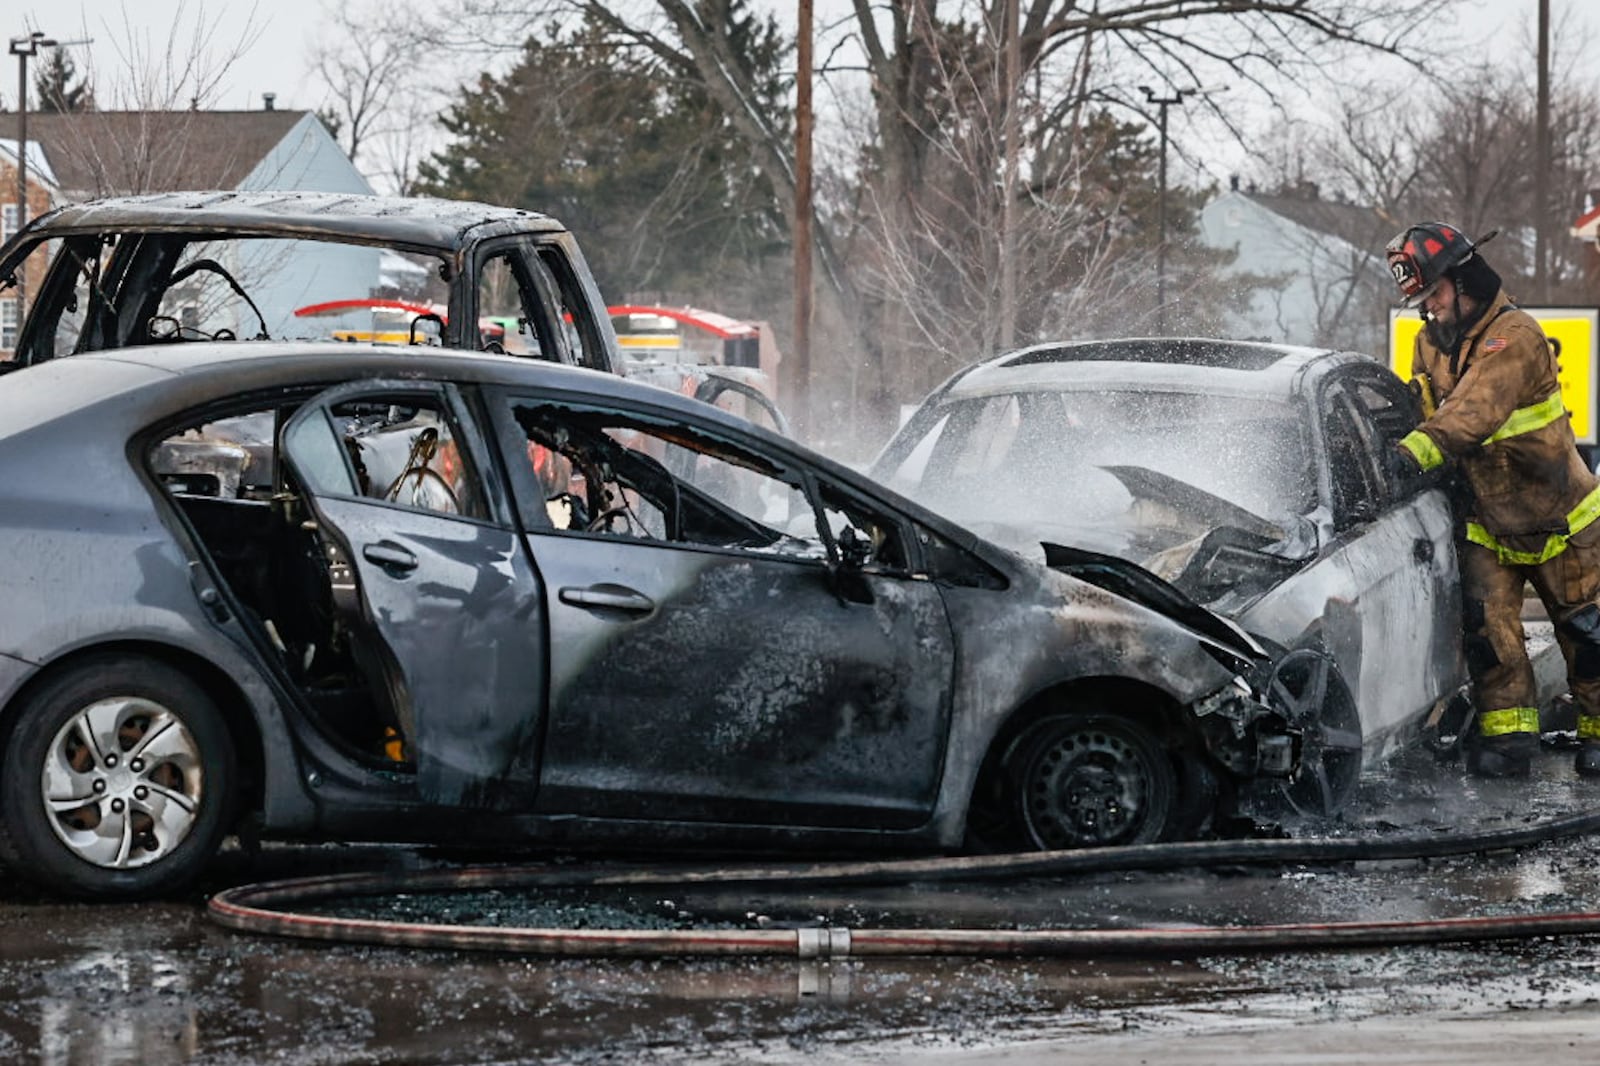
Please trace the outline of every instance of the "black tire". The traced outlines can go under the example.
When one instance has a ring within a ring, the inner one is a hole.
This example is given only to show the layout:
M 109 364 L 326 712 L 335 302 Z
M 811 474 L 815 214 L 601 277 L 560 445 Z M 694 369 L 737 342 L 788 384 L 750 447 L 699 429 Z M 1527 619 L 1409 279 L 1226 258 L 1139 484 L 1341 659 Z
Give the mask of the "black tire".
M 215 703 L 192 679 L 164 663 L 136 656 L 104 655 L 81 661 L 47 682 L 19 707 L 0 765 L 0 854 L 18 874 L 48 889 L 86 898 L 127 899 L 170 893 L 191 883 L 213 856 L 232 822 L 236 761 L 231 735 Z
M 1148 730 L 1133 721 L 1110 713 L 1082 711 L 1048 717 L 1028 729 L 1013 747 L 1006 764 L 1007 803 L 1026 847 L 1046 850 L 1148 843 L 1168 837 L 1178 783 L 1170 754 Z

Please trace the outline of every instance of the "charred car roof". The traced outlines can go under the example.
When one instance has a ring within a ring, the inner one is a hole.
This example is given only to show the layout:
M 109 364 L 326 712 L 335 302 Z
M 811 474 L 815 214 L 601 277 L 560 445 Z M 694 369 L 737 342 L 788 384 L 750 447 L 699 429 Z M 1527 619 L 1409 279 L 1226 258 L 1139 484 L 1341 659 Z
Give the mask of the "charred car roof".
M 25 231 L 25 235 L 153 231 L 181 231 L 258 236 L 287 236 L 362 241 L 453 252 L 480 238 L 503 233 L 564 231 L 560 222 L 539 213 L 467 201 L 306 192 L 212 192 L 177 192 L 110 198 L 65 206 L 41 216 Z

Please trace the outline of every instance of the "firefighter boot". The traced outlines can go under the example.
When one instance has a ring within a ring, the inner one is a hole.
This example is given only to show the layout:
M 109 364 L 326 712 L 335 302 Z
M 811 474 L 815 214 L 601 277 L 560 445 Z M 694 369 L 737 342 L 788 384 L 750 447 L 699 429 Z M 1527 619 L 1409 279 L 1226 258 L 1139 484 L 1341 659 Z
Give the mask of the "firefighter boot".
M 1538 733 L 1518 731 L 1489 736 L 1479 736 L 1467 751 L 1467 770 L 1474 776 L 1492 778 L 1523 777 L 1529 775 L 1531 759 L 1538 746 Z
M 1577 725 L 1577 733 L 1580 743 L 1575 762 L 1576 771 L 1580 776 L 1591 777 L 1600 776 L 1600 717 L 1579 713 Z

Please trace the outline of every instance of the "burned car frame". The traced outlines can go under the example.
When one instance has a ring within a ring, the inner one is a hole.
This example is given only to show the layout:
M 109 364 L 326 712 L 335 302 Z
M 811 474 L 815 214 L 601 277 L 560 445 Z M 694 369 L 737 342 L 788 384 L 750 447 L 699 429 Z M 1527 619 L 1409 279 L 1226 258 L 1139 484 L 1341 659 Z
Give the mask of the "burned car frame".
M 1142 564 L 1275 648 L 1315 650 L 1331 658 L 1354 700 L 1354 711 L 1326 721 L 1319 738 L 1342 769 L 1330 776 L 1325 808 L 1341 804 L 1360 766 L 1375 764 L 1412 738 L 1427 714 L 1465 684 L 1452 514 L 1445 488 L 1437 478 L 1396 480 L 1386 457 L 1421 418 L 1412 394 L 1388 368 L 1360 354 L 1265 344 L 1180 338 L 1042 344 L 1002 355 L 959 372 L 925 400 L 882 452 L 871 469 L 879 480 L 1025 553 L 1049 555 L 1049 541 L 1092 547 Z
M 1025 561 L 797 444 L 698 402 L 608 375 L 512 357 L 359 346 L 195 343 L 54 360 L 10 375 L 0 393 L 0 559 L 0 852 L 20 875 L 91 897 L 155 893 L 194 877 L 225 834 L 242 824 L 271 837 L 827 851 L 954 850 L 971 843 L 1036 848 L 1147 841 L 1196 833 L 1240 782 L 1265 776 L 1289 788 L 1322 772 L 1309 726 L 1341 695 L 1317 656 L 1273 660 L 1252 638 L 1143 570 L 1108 556 L 1062 549 L 1050 567 Z
M 329 295 L 365 297 L 378 288 L 441 306 L 444 312 L 414 314 L 407 334 L 416 341 L 420 326 L 437 327 L 437 343 L 447 348 L 502 350 L 515 341 L 520 351 L 554 362 L 622 373 L 622 359 L 602 300 L 575 239 L 558 221 L 537 213 L 464 201 L 301 192 L 178 192 L 111 198 L 63 206 L 36 219 L 6 245 L 0 258 L 0 284 L 13 285 L 25 269 L 37 297 L 20 329 L 15 355 L 0 371 L 76 353 L 177 341 L 327 339 L 339 325 L 367 325 L 370 308 L 353 299 L 342 317 L 304 317 Z M 490 314 L 518 323 L 513 336 L 490 335 L 478 326 Z
M 181 192 L 112 198 L 64 206 L 39 217 L 0 250 L 0 289 L 15 286 L 26 269 L 38 294 L 20 328 L 12 359 L 0 359 L 0 373 L 67 355 L 139 345 L 215 340 L 373 340 L 384 336 L 390 343 L 500 352 L 621 374 L 726 407 L 787 434 L 787 424 L 754 368 L 624 359 L 607 310 L 574 237 L 556 220 L 538 213 L 466 201 L 299 192 Z M 383 315 L 400 317 L 392 333 L 375 328 Z

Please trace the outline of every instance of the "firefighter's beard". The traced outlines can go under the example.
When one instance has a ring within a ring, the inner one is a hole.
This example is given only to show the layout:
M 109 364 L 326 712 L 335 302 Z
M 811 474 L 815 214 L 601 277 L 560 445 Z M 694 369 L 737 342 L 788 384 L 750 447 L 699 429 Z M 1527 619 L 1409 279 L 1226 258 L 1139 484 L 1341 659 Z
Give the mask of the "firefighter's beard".
M 1429 341 L 1437 350 L 1451 352 L 1455 351 L 1461 341 L 1462 333 L 1457 316 L 1451 314 L 1449 322 L 1428 315 L 1425 322 L 1425 328 Z

